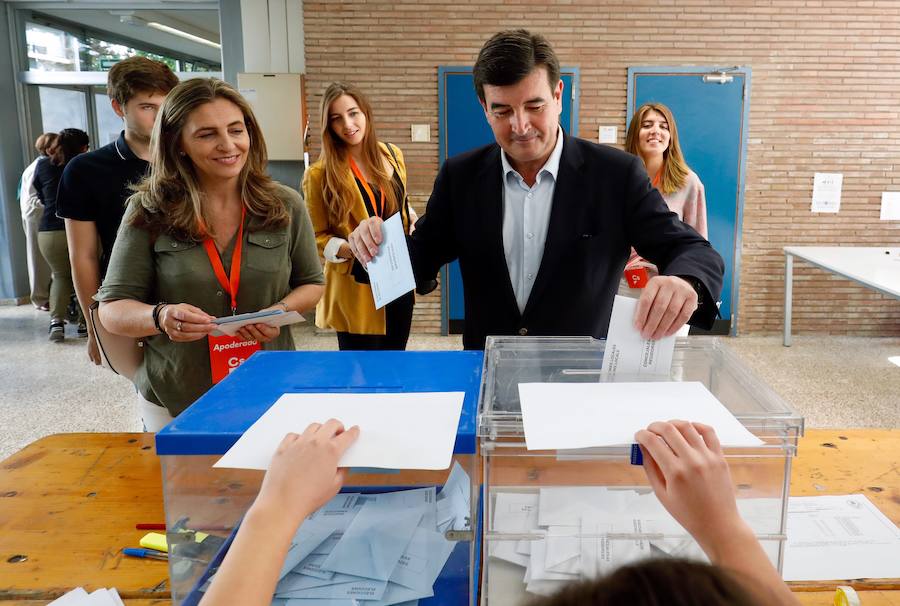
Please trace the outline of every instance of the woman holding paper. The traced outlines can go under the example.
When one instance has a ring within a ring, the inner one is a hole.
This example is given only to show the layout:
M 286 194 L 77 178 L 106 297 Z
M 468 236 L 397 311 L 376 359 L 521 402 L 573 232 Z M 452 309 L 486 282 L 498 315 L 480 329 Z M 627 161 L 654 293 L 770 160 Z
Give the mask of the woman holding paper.
M 214 335 L 214 318 L 268 309 L 303 312 L 313 308 L 321 295 L 323 278 L 309 217 L 298 193 L 273 181 L 266 173 L 267 154 L 263 137 L 249 104 L 229 85 L 217 79 L 193 79 L 180 84 L 169 93 L 158 114 L 151 139 L 151 171 L 132 196 L 115 244 L 105 281 L 95 298 L 101 302 L 100 319 L 108 331 L 144 340 L 144 359 L 134 378 L 144 427 L 152 432 L 161 428 L 256 350 L 294 350 L 291 332 L 263 323 L 244 325 L 234 337 Z
M 416 216 L 409 206 L 406 188 L 406 170 L 402 153 L 396 146 L 379 142 L 376 135 L 371 106 L 361 91 L 350 85 L 332 82 L 324 92 L 320 115 L 322 147 L 320 158 L 306 172 L 302 187 L 314 229 L 319 252 L 325 259 L 326 290 L 317 308 L 316 321 L 319 327 L 336 329 L 340 350 L 405 350 L 409 335 L 415 295 L 411 292 L 379 309 L 375 309 L 373 295 L 365 269 L 355 260 L 346 239 L 362 220 L 375 216 L 387 218 L 399 212 L 406 233 L 411 233 Z
M 661 103 L 646 103 L 637 109 L 629 125 L 625 143 L 625 150 L 639 157 L 643 162 L 653 185 L 660 191 L 670 210 L 702 236 L 708 238 L 704 187 L 698 176 L 686 164 L 680 147 L 675 119 L 669 108 Z M 633 249 L 626 267 L 626 282 L 629 270 L 643 268 L 648 272 L 647 279 L 658 273 L 656 266 L 641 258 Z

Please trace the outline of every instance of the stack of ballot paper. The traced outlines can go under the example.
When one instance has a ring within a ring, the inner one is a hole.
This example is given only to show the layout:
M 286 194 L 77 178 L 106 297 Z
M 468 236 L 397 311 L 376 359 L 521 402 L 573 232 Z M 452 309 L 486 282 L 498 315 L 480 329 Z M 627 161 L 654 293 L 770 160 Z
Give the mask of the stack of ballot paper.
M 433 586 L 456 544 L 444 537 L 447 530 L 470 530 L 470 478 L 457 462 L 440 493 L 433 487 L 373 494 L 340 493 L 303 522 L 294 537 L 279 578 L 272 604 L 279 606 L 363 606 L 415 605 L 418 599 L 434 596 Z
M 115 588 L 106 589 L 102 588 L 89 593 L 83 587 L 78 587 L 53 601 L 47 606 L 125 606 Z
M 591 486 L 543 487 L 537 492 L 502 492 L 494 494 L 492 535 L 528 535 L 532 538 L 490 539 L 487 550 L 491 557 L 521 566 L 527 592 L 549 596 L 565 584 L 606 574 L 620 566 L 647 557 L 682 557 L 705 560 L 705 555 L 687 533 L 666 511 L 652 492 Z M 753 526 L 763 523 L 779 510 L 779 499 L 740 499 L 738 505 L 743 517 Z

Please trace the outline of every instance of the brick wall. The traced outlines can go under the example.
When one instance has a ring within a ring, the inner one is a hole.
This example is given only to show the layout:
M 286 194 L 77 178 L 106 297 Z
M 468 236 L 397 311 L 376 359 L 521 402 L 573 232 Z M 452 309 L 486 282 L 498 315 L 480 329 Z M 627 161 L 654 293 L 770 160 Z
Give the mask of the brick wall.
M 414 204 L 421 211 L 438 168 L 437 65 L 472 64 L 482 43 L 498 30 L 522 26 L 543 33 L 551 40 L 563 64 L 581 68 L 580 133 L 595 138 L 599 125 L 618 125 L 621 145 L 625 132 L 627 67 L 638 65 L 750 66 L 753 70 L 740 283 L 739 333 L 775 333 L 781 329 L 783 296 L 783 245 L 900 245 L 900 222 L 879 222 L 881 191 L 900 189 L 900 1 L 806 0 L 570 0 L 565 2 L 484 0 L 304 2 L 307 77 L 312 123 L 317 115 L 321 92 L 329 81 L 343 79 L 356 83 L 372 97 L 381 138 L 401 145 L 406 155 Z M 900 302 L 797 262 L 795 269 L 794 332 L 866 335 L 900 335 Z M 842 172 L 844 177 L 841 213 L 815 216 L 809 212 L 813 172 Z M 429 333 L 439 328 L 439 300 L 435 293 L 418 304 L 414 330 Z M 431 123 L 432 142 L 410 143 L 410 123 Z M 313 158 L 318 151 L 318 136 L 313 136 Z

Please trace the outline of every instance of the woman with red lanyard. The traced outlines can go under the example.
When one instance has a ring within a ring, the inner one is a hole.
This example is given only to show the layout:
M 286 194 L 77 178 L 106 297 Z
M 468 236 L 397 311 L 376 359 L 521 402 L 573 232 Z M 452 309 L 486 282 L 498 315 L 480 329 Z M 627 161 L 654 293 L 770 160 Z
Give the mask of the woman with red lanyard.
M 304 177 L 303 190 L 315 233 L 318 250 L 325 260 L 326 290 L 317 308 L 316 321 L 319 327 L 336 329 L 340 350 L 404 350 L 409 336 L 414 302 L 412 291 L 379 310 L 375 308 L 373 296 L 366 272 L 354 258 L 346 239 L 362 220 L 376 215 L 386 219 L 399 212 L 406 232 L 410 234 L 416 216 L 409 206 L 406 191 L 406 170 L 401 151 L 397 147 L 377 141 L 370 104 L 361 91 L 348 84 L 332 83 L 324 92 L 321 107 L 321 128 L 322 150 L 318 161 L 309 168 Z
M 258 323 L 243 326 L 234 337 L 213 335 L 215 317 L 273 309 L 302 312 L 312 309 L 321 296 L 323 279 L 308 214 L 298 192 L 278 184 L 266 175 L 267 154 L 263 137 L 248 103 L 229 85 L 217 79 L 192 79 L 178 85 L 170 92 L 159 111 L 151 141 L 151 172 L 132 196 L 113 249 L 106 279 L 95 298 L 100 302 L 100 319 L 108 331 L 144 340 L 144 358 L 133 379 L 138 392 L 141 416 L 146 430 L 157 431 L 258 349 L 291 350 L 295 348 L 289 330 Z
M 686 164 L 679 143 L 675 120 L 669 108 L 659 103 L 646 103 L 636 110 L 628 128 L 625 144 L 625 151 L 637 155 L 643 162 L 654 186 L 659 190 L 671 211 L 677 214 L 682 221 L 693 228 L 704 238 L 708 238 L 704 187 L 699 178 Z M 656 266 L 643 259 L 632 249 L 625 271 L 624 281 L 629 287 L 621 286 L 619 293 L 636 297 L 640 297 L 640 290 L 649 278 L 658 273 Z

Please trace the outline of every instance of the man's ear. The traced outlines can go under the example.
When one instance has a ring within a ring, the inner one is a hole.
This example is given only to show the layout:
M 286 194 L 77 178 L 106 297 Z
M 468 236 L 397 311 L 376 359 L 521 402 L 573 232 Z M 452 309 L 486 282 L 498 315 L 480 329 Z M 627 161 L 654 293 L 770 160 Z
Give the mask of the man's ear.
M 113 110 L 117 116 L 124 119 L 125 115 L 124 109 L 122 105 L 116 100 L 112 98 L 111 105 Z
M 564 90 L 564 83 L 561 77 L 557 84 L 556 89 L 554 92 L 554 97 L 556 100 L 561 102 L 563 90 Z

